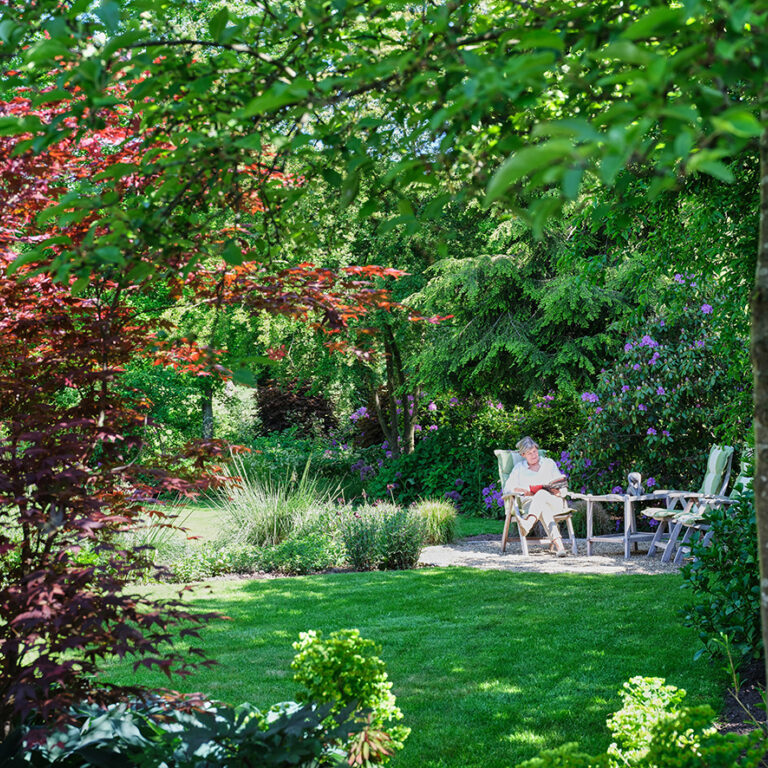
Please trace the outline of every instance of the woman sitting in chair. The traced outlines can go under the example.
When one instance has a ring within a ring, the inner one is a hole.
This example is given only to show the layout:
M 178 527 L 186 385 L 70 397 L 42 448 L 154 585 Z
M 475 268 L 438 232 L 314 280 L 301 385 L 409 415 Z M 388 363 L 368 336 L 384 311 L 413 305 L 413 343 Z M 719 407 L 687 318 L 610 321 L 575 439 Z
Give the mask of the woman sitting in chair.
M 540 458 L 536 442 L 531 437 L 524 437 L 516 445 L 517 450 L 524 460 L 515 465 L 505 484 L 504 492 L 522 494 L 525 498 L 521 499 L 521 512 L 522 522 L 518 522 L 518 527 L 522 528 L 520 535 L 528 535 L 535 524 L 541 521 L 559 558 L 567 555 L 558 526 L 554 516 L 562 513 L 564 508 L 563 500 L 561 495 L 564 489 L 565 479 L 553 460 L 545 457 Z

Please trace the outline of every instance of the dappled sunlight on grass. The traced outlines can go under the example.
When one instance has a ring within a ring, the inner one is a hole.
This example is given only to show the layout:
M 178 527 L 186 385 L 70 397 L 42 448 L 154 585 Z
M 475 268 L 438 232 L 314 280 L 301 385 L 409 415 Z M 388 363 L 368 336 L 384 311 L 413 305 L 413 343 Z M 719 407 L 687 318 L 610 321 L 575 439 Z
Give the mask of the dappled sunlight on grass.
M 450 568 L 395 572 L 325 574 L 289 579 L 212 582 L 213 592 L 198 591 L 190 600 L 200 610 L 219 610 L 232 620 L 213 623 L 203 634 L 204 647 L 220 664 L 176 685 L 186 690 L 203 690 L 234 704 L 247 699 L 262 707 L 297 696 L 289 667 L 294 654 L 291 644 L 306 629 L 334 630 L 353 626 L 380 644 L 398 702 L 413 733 L 393 768 L 490 768 L 513 765 L 538 753 L 541 748 L 578 740 L 586 751 L 597 752 L 609 744 L 604 718 L 619 706 L 618 689 L 632 675 L 660 676 L 688 690 L 690 703 L 720 705 L 720 673 L 702 661 L 691 660 L 697 647 L 694 633 L 682 627 L 677 613 L 685 598 L 679 576 L 540 574 Z M 111 677 L 123 681 L 134 678 L 124 665 L 113 669 Z M 141 672 L 142 682 L 165 686 L 162 678 Z M 171 587 L 158 586 L 155 595 L 172 595 Z M 657 653 L 658 648 L 674 649 L 673 653 Z

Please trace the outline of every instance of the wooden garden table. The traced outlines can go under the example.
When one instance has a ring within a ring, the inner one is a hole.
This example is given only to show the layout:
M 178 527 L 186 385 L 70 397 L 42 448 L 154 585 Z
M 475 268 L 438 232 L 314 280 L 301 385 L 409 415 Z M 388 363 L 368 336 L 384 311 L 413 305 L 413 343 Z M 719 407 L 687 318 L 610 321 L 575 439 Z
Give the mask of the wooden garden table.
M 623 494 L 583 494 L 567 491 L 566 498 L 584 500 L 586 504 L 586 540 L 587 556 L 592 556 L 592 543 L 597 542 L 624 543 L 624 558 L 629 559 L 631 555 L 631 544 L 635 543 L 635 551 L 637 551 L 637 543 L 641 541 L 651 541 L 654 536 L 654 532 L 637 532 L 635 503 L 643 501 L 658 501 L 665 498 L 663 493 L 656 492 L 648 494 L 637 495 Z M 597 536 L 593 535 L 593 511 L 595 502 L 622 503 L 624 511 L 624 528 L 622 533 L 602 535 Z

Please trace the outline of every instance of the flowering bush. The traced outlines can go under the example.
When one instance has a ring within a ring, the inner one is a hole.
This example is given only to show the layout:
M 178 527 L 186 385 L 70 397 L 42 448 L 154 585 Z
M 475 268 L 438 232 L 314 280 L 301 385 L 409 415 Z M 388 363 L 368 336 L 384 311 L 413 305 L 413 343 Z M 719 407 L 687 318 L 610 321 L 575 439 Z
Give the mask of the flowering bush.
M 565 447 L 569 438 L 578 430 L 582 418 L 575 400 L 569 396 L 549 393 L 533 402 L 529 408 L 517 407 L 508 410 L 499 400 L 449 396 L 428 400 L 417 432 L 415 449 L 412 454 L 395 457 L 386 449 L 376 463 L 378 472 L 374 478 L 366 475 L 365 490 L 371 498 L 391 498 L 403 505 L 411 504 L 421 497 L 442 498 L 451 502 L 462 512 L 497 517 L 503 514 L 502 505 L 495 503 L 492 489 L 498 477 L 497 463 L 493 451 L 497 448 L 511 448 L 523 435 L 532 434 L 550 451 Z M 355 467 L 362 474 L 363 468 Z
M 656 318 L 629 336 L 617 361 L 601 374 L 592 389 L 580 396 L 587 424 L 565 457 L 565 469 L 571 473 L 573 489 L 585 488 L 592 492 L 618 491 L 626 485 L 626 474 L 632 470 L 642 472 L 648 486 L 685 487 L 700 480 L 711 443 L 743 441 L 748 434 L 751 394 L 747 385 L 748 355 L 747 338 L 738 335 L 740 309 L 726 293 L 707 295 L 692 276 L 677 275 L 667 306 L 668 316 Z

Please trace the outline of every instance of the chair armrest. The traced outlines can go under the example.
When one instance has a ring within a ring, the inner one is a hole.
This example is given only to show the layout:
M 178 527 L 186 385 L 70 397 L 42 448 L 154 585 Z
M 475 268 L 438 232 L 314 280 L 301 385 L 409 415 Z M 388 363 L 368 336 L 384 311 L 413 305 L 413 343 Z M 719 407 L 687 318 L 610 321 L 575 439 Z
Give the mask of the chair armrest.
M 624 501 L 626 497 L 625 495 L 611 494 L 603 494 L 599 495 L 591 494 L 583 494 L 571 491 L 568 491 L 565 497 L 569 498 L 590 501 Z
M 525 498 L 525 495 L 526 494 L 512 491 L 502 495 L 503 500 L 510 498 L 514 498 L 518 499 L 521 498 Z

